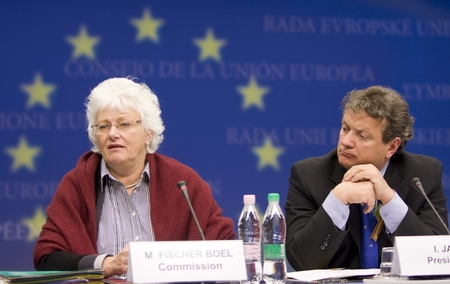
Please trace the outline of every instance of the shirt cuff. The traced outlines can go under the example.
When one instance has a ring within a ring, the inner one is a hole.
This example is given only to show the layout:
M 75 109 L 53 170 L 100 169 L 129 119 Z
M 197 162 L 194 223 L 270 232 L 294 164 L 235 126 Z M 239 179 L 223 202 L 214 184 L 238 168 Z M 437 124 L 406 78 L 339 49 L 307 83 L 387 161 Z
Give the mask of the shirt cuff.
M 349 206 L 344 204 L 336 197 L 332 191 L 331 191 L 325 200 L 322 205 L 327 214 L 328 214 L 333 222 L 339 229 L 344 230 L 350 213 Z
M 391 234 L 396 231 L 398 227 L 403 220 L 407 213 L 409 207 L 405 203 L 395 191 L 394 196 L 388 203 L 381 206 L 379 211 L 382 218 L 385 224 L 387 234 Z
M 93 268 L 96 269 L 101 269 L 102 267 L 103 260 L 108 256 L 113 256 L 110 254 L 100 254 L 102 255 L 98 255 L 95 259 L 94 263 L 93 264 Z

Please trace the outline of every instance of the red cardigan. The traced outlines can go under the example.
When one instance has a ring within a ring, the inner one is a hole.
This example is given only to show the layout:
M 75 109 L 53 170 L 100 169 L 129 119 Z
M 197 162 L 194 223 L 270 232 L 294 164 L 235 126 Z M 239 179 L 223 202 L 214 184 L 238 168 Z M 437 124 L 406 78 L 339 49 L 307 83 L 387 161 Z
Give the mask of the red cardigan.
M 177 184 L 181 179 L 187 182 L 189 197 L 203 231 L 206 239 L 213 240 L 235 239 L 232 220 L 222 216 L 222 211 L 214 200 L 209 185 L 191 168 L 171 158 L 156 153 L 147 155 L 147 159 L 150 169 L 150 197 L 151 219 L 156 241 L 175 240 L 200 240 L 201 238 L 186 201 L 177 188 Z M 41 257 L 55 251 L 64 251 L 82 255 L 91 254 L 97 254 L 97 237 L 95 176 L 100 160 L 100 156 L 92 152 L 88 152 L 81 156 L 75 168 L 66 174 L 59 185 L 51 202 L 47 209 L 47 219 L 34 249 L 34 261 L 35 267 Z

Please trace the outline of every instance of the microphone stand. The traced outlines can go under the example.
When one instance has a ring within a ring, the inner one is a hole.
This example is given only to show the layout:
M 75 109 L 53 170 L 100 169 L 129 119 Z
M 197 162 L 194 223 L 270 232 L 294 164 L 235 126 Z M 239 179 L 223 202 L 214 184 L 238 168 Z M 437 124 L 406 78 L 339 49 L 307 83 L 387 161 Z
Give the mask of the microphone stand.
M 438 213 L 434 206 L 431 202 L 426 194 L 419 178 L 418 177 L 414 177 L 411 181 L 412 186 L 422 194 L 436 215 L 447 232 L 447 235 L 450 235 L 450 232 L 447 226 Z
M 187 202 L 190 209 L 192 215 L 196 224 L 202 239 L 203 240 L 205 240 L 205 237 L 202 230 L 197 218 L 194 210 L 190 201 L 187 191 L 187 187 L 186 182 L 182 181 L 179 181 L 177 185 L 178 188 L 184 196 Z

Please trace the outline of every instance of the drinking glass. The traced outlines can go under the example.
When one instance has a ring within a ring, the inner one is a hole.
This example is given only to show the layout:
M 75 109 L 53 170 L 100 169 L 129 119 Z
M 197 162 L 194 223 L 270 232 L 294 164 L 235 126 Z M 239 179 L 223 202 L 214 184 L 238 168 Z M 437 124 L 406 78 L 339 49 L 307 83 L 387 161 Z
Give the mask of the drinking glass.
M 383 277 L 388 277 L 392 276 L 391 273 L 392 264 L 394 252 L 394 248 L 392 247 L 383 247 L 382 250 L 381 256 L 380 271 L 380 275 Z

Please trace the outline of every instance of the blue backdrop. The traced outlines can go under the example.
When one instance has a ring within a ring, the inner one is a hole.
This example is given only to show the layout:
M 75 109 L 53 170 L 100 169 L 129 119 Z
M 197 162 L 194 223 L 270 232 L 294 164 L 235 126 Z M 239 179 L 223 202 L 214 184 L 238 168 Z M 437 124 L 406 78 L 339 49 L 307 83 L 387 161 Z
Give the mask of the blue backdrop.
M 166 127 L 165 138 L 159 151 L 192 167 L 211 185 L 214 195 L 225 214 L 236 221 L 242 206 L 242 194 L 255 193 L 260 212 L 267 206 L 266 195 L 271 192 L 280 192 L 282 206 L 286 197 L 290 166 L 299 159 L 325 154 L 336 145 L 341 118 L 340 101 L 348 91 L 377 84 L 389 86 L 404 94 L 416 119 L 414 139 L 405 147 L 409 151 L 433 156 L 443 161 L 443 185 L 450 198 L 450 55 L 450 2 L 433 0 L 383 1 L 332 1 L 252 1 L 248 0 L 150 1 L 47 1 L 5 0 L 0 2 L 0 70 L 2 103 L 0 107 L 0 269 L 32 269 L 32 250 L 45 218 L 45 211 L 62 176 L 74 167 L 80 155 L 90 149 L 84 114 L 84 102 L 91 89 L 106 78 L 131 75 L 147 83 L 160 98 L 163 119 Z

